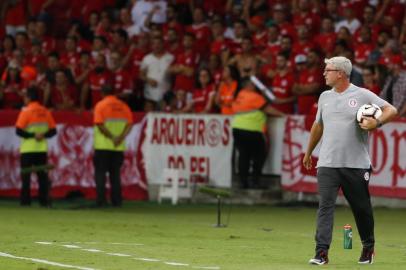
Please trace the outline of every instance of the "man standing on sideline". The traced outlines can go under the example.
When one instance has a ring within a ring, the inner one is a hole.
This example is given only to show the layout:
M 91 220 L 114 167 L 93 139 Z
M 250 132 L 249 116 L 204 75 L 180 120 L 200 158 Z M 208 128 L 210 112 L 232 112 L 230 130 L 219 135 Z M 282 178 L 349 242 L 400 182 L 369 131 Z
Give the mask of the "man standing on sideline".
M 97 195 L 97 206 L 101 207 L 107 205 L 105 192 L 106 188 L 106 174 L 108 171 L 110 180 L 111 192 L 111 202 L 113 206 L 120 207 L 122 204 L 121 183 L 120 170 L 123 163 L 125 146 L 125 139 L 131 130 L 133 121 L 131 112 L 128 106 L 123 102 L 113 95 L 113 89 L 110 85 L 106 85 L 101 88 L 103 99 L 96 104 L 94 112 L 94 147 L 95 151 L 94 156 L 95 178 Z
M 16 134 L 21 138 L 20 151 L 21 169 L 28 169 L 33 166 L 47 166 L 47 153 L 48 147 L 46 139 L 50 138 L 56 134 L 56 127 L 54 119 L 49 111 L 39 103 L 38 98 L 39 100 L 37 89 L 33 87 L 28 89 L 23 99 L 26 105 L 19 114 L 16 124 Z M 37 174 L 39 186 L 39 202 L 41 206 L 46 207 L 50 205 L 49 196 L 50 183 L 48 177 L 48 173 L 44 170 L 39 170 Z M 22 185 L 20 196 L 20 205 L 31 205 L 31 199 L 30 193 L 31 189 L 31 173 L 23 172 L 21 173 Z
M 322 139 L 317 167 L 318 192 L 320 197 L 317 219 L 317 228 L 315 237 L 316 243 L 316 255 L 308 263 L 320 265 L 328 263 L 328 252 L 332 239 L 334 215 L 334 210 L 337 194 L 340 188 L 351 207 L 361 239 L 363 247 L 358 263 L 363 264 L 372 264 L 374 255 L 374 221 L 368 186 L 371 170 L 371 163 L 368 152 L 368 131 L 378 128 L 390 121 L 398 112 L 393 106 L 370 91 L 351 84 L 349 80 L 352 68 L 351 61 L 345 57 L 339 56 L 324 60 L 326 64 L 324 75 L 326 82 L 332 89 L 322 93 L 319 99 L 316 119 L 311 129 L 308 147 L 303 160 L 303 164 L 306 169 L 312 169 L 311 155 L 318 142 Z M 363 121 L 359 125 L 356 120 L 356 112 L 362 104 L 373 103 L 379 106 L 384 113 L 377 119 L 370 117 L 363 117 Z

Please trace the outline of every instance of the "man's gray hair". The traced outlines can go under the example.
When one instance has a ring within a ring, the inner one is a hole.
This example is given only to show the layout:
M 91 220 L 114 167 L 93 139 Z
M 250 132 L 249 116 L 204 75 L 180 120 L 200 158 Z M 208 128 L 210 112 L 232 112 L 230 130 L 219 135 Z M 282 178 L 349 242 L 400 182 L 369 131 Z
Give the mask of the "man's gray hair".
M 334 57 L 327 59 L 324 60 L 324 61 L 326 65 L 328 64 L 332 65 L 337 69 L 344 72 L 348 77 L 350 76 L 352 69 L 352 65 L 351 61 L 347 58 L 342 56 L 336 56 L 338 57 Z

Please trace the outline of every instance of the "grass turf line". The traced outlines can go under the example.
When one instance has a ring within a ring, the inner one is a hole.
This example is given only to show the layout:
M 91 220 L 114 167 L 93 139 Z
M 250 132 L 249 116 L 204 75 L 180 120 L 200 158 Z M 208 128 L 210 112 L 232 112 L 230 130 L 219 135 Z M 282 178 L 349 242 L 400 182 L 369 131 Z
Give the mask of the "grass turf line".
M 168 204 L 160 205 L 152 203 L 127 202 L 122 209 L 90 209 L 70 210 L 70 203 L 56 202 L 56 209 L 42 209 L 38 207 L 20 208 L 16 202 L 0 201 L 1 231 L 0 251 L 18 256 L 44 259 L 61 263 L 104 270 L 155 269 L 194 269 L 201 266 L 219 266 L 221 270 L 226 269 L 236 270 L 289 269 L 314 269 L 314 266 L 307 265 L 308 260 L 314 255 L 314 235 L 316 208 L 253 206 L 234 206 L 231 214 L 230 223 L 227 228 L 212 228 L 216 221 L 216 205 L 180 205 L 174 207 Z M 374 269 L 406 269 L 406 210 L 395 210 L 380 208 L 375 210 L 376 232 L 376 264 L 367 267 Z M 328 269 L 364 269 L 356 263 L 361 249 L 359 238 L 351 212 L 348 208 L 340 207 L 336 211 L 333 241 Z M 6 258 L 0 258 L 1 269 L 16 270 L 61 270 L 66 268 L 57 267 Z M 353 224 L 354 236 L 352 250 L 343 250 L 343 225 L 347 223 Z M 104 252 L 93 252 L 63 247 L 69 243 L 87 249 L 97 249 Z M 105 253 L 117 253 L 128 254 L 133 257 L 110 256 Z M 168 265 L 163 262 L 177 262 L 189 266 L 178 266 Z M 160 261 L 142 261 L 134 258 L 152 258 Z M 42 245 L 34 243 L 39 241 L 52 242 L 52 245 Z M 226 220 L 227 208 L 225 208 L 223 220 Z M 124 245 L 112 245 L 112 243 L 123 243 Z M 139 242 L 144 245 L 130 245 Z

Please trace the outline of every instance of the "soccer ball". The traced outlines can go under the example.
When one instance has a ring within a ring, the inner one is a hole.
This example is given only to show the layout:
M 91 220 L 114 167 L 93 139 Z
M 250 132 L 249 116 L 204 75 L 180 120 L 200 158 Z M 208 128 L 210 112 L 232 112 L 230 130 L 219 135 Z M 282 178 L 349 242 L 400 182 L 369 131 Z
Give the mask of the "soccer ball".
M 382 114 L 382 109 L 381 111 L 380 107 L 375 104 L 364 104 L 358 109 L 356 117 L 357 120 L 360 124 L 362 121 L 362 116 L 365 116 L 372 117 L 375 119 L 379 118 Z

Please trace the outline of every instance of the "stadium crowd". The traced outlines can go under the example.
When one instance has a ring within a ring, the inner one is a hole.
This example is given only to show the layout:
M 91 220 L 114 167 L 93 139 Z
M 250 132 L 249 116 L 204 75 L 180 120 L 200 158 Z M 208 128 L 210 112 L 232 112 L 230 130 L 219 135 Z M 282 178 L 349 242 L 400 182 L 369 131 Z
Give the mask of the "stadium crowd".
M 101 86 L 108 84 L 114 87 L 115 94 L 126 102 L 133 111 L 152 111 L 208 113 L 217 113 L 231 114 L 230 105 L 238 90 L 239 78 L 255 75 L 272 88 L 277 99 L 273 105 L 275 109 L 285 114 L 307 114 L 315 112 L 319 94 L 327 89 L 323 75 L 324 64 L 322 59 L 340 55 L 350 58 L 354 65 L 350 81 L 356 85 L 366 87 L 396 106 L 401 116 L 406 116 L 406 33 L 405 0 L 327 0 L 323 1 L 301 0 L 168 0 L 134 0 L 130 1 L 98 0 L 75 1 L 61 0 L 2 0 L 0 6 L 0 100 L 2 109 L 19 109 L 23 104 L 23 94 L 26 88 L 33 85 L 38 86 L 42 103 L 53 110 L 90 110 L 101 98 Z

